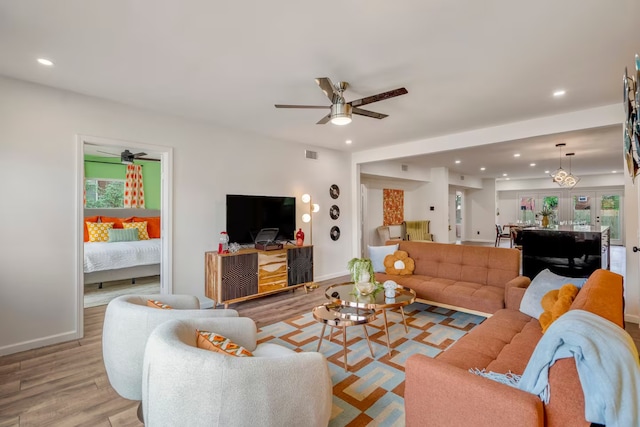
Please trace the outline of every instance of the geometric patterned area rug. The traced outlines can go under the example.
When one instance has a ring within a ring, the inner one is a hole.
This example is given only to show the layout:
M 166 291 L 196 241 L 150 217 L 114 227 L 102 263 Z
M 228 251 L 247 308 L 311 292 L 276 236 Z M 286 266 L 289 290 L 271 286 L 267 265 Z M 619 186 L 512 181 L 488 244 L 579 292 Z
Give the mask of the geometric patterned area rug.
M 392 354 L 388 354 L 382 314 L 376 320 L 366 325 L 375 357 L 372 358 L 361 326 L 347 327 L 347 350 L 348 372 L 344 372 L 342 331 L 335 327 L 332 341 L 327 340 L 331 328 L 327 327 L 320 351 L 327 358 L 333 382 L 333 406 L 330 427 L 350 426 L 401 426 L 405 424 L 404 409 L 404 365 L 407 358 L 416 353 L 434 357 L 483 321 L 484 317 L 415 302 L 405 307 L 405 314 L 409 332 L 405 333 L 400 311 L 387 310 L 387 314 Z M 276 343 L 298 351 L 316 351 L 322 324 L 314 319 L 311 312 L 288 320 L 263 327 L 258 332 L 258 341 Z

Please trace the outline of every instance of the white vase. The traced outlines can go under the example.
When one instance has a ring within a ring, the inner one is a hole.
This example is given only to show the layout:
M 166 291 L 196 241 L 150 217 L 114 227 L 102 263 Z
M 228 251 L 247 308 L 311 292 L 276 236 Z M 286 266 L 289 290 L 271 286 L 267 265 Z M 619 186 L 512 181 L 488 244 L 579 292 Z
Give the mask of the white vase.
M 367 271 L 361 271 L 360 274 L 359 281 L 357 282 L 362 283 L 370 282 L 371 276 L 370 278 L 370 273 Z

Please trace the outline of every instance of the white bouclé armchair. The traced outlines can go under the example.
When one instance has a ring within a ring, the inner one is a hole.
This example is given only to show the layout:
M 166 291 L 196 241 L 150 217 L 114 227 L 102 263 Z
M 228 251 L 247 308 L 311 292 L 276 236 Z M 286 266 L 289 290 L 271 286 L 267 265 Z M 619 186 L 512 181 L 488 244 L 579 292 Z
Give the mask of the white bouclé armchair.
M 144 352 L 148 337 L 157 326 L 171 319 L 226 317 L 237 317 L 238 313 L 234 310 L 216 310 L 212 309 L 200 310 L 198 297 L 187 295 L 124 295 L 114 299 L 108 304 L 105 314 L 102 339 L 103 353 L 103 358 L 109 382 L 118 394 L 127 399 L 142 401 L 142 369 Z M 170 310 L 148 307 L 146 301 L 150 299 L 159 301 L 172 307 Z
M 231 318 L 174 320 L 165 323 L 156 328 L 149 338 L 145 352 L 143 380 L 143 409 L 145 425 L 150 427 L 169 426 L 205 426 L 232 427 L 237 426 L 286 427 L 290 426 L 327 427 L 332 409 L 332 385 L 327 361 L 322 354 L 315 352 L 296 352 L 282 346 L 268 343 L 257 344 L 256 324 L 250 318 Z M 196 329 L 223 335 L 252 352 L 255 357 L 236 357 L 197 348 Z

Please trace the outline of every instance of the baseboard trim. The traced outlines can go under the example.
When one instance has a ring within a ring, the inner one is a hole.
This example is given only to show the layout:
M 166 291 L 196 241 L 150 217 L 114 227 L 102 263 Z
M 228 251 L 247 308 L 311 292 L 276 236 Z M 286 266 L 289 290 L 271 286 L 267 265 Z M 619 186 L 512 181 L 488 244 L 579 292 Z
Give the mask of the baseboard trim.
M 495 241 L 494 240 L 478 239 L 464 239 L 466 240 L 462 241 L 462 244 L 467 241 L 469 242 L 480 243 L 495 243 Z
M 339 277 L 344 276 L 348 276 L 349 274 L 348 270 L 346 270 L 342 272 L 332 273 L 314 277 L 314 282 L 316 282 L 333 279 Z
M 624 318 L 625 322 L 635 323 L 636 324 L 640 324 L 640 316 L 631 314 L 625 314 Z
M 463 312 L 488 318 L 492 316 L 492 313 L 487 313 L 466 308 L 442 303 L 424 299 L 420 298 L 416 298 L 416 301 L 426 304 L 440 307 L 452 310 L 457 311 Z
M 40 338 L 0 347 L 0 356 L 4 356 L 25 351 L 70 341 L 76 340 L 82 338 L 76 330 L 63 333 L 41 338 Z

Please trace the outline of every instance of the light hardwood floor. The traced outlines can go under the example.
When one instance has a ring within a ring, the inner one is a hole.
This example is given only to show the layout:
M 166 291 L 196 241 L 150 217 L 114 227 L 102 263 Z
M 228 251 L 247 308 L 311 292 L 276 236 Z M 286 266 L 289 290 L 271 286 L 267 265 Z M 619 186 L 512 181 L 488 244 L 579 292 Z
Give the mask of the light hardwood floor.
M 105 306 L 85 308 L 85 335 L 83 339 L 7 356 L 0 357 L 0 427 L 21 426 L 140 426 L 136 413 L 138 403 L 121 398 L 111 387 L 108 381 L 102 360 L 101 337 Z M 259 326 L 270 324 L 310 311 L 313 307 L 326 301 L 323 288 L 332 284 L 346 281 L 348 276 L 320 283 L 320 288 L 306 294 L 300 289 L 232 305 L 241 315 L 253 318 Z M 640 347 L 640 330 L 637 324 L 627 323 L 627 329 L 635 340 L 636 346 Z

